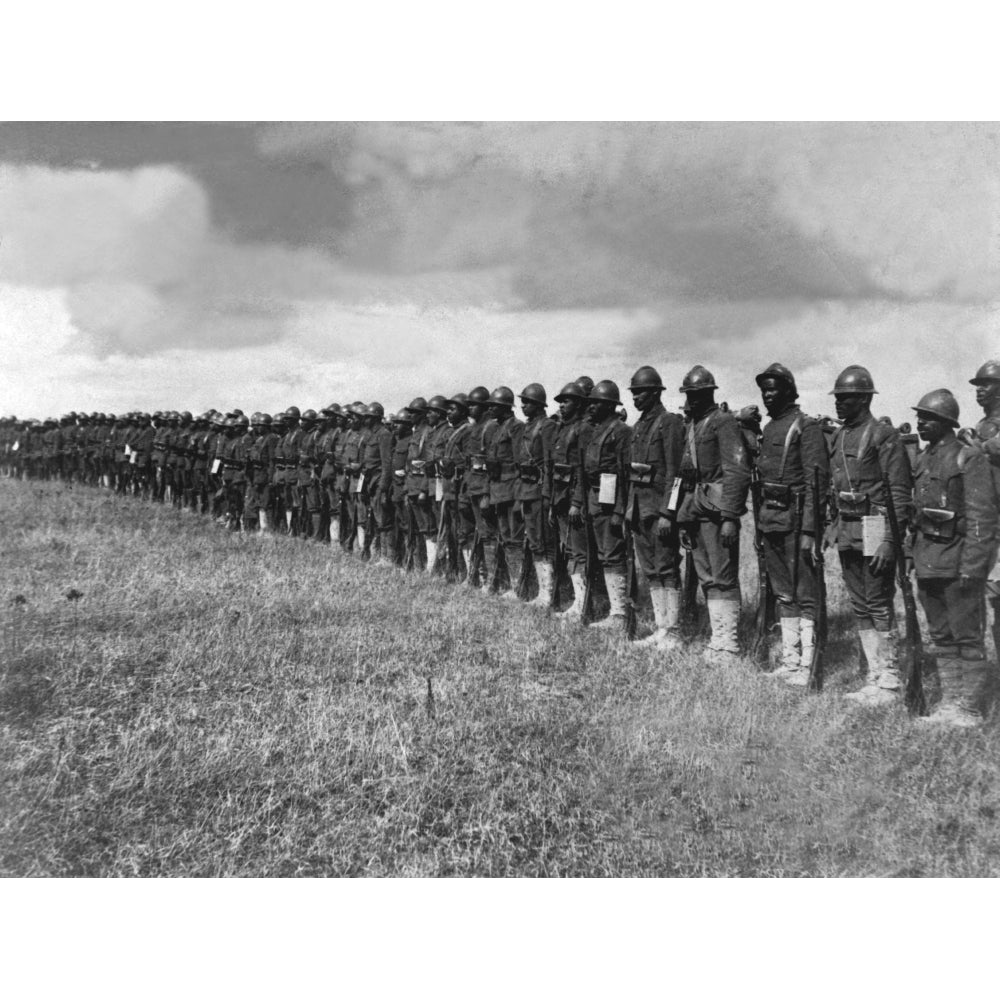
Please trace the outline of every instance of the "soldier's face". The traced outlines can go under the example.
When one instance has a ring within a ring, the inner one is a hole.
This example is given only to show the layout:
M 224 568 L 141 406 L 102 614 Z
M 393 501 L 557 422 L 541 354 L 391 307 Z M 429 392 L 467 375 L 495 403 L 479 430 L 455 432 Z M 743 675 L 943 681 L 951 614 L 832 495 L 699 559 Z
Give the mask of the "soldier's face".
M 588 404 L 586 416 L 589 423 L 596 425 L 603 423 L 605 419 L 614 412 L 615 404 L 612 402 L 601 400 L 594 400 Z
M 448 421 L 452 426 L 456 426 L 462 423 L 465 419 L 465 415 L 462 407 L 454 403 L 450 403 L 448 407 Z
M 574 397 L 567 397 L 558 404 L 561 417 L 565 420 L 573 419 L 579 411 L 580 401 Z
M 772 416 L 782 413 L 792 400 L 792 390 L 784 381 L 768 377 L 761 382 L 761 395 L 766 411 Z
M 442 415 L 437 409 L 430 409 L 427 413 L 427 422 L 430 427 L 435 427 L 441 423 Z
M 849 424 L 860 416 L 868 409 L 871 399 L 871 394 L 857 393 L 846 394 L 842 393 L 835 396 L 835 407 L 838 419 Z
M 653 407 L 659 400 L 661 390 L 646 389 L 640 390 L 633 390 L 633 403 L 636 409 L 640 412 L 644 412 Z
M 950 426 L 946 422 L 928 413 L 922 411 L 917 413 L 917 431 L 920 438 L 930 444 L 934 444 L 941 440 Z
M 512 414 L 512 410 L 501 404 L 491 406 L 491 416 L 499 422 L 503 422 L 507 417 L 508 415 Z
M 522 400 L 521 410 L 524 415 L 529 421 L 540 413 L 544 409 L 537 403 L 526 400 Z
M 976 403 L 987 412 L 991 411 L 1000 399 L 1000 382 L 989 382 L 988 384 L 976 386 Z

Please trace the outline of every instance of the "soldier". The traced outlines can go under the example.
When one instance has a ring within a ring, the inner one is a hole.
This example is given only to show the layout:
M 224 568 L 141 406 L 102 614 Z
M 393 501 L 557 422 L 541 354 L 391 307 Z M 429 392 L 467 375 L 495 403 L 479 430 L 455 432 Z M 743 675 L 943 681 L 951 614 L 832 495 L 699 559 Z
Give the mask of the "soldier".
M 296 493 L 296 501 L 300 519 L 302 538 L 316 541 L 320 539 L 321 501 L 319 485 L 319 476 L 322 466 L 322 458 L 317 449 L 317 444 L 322 432 L 316 410 L 308 409 L 301 414 L 302 435 L 299 442 Z
M 555 541 L 548 529 L 548 514 L 551 507 L 553 447 L 557 424 L 545 414 L 547 399 L 544 387 L 537 383 L 530 383 L 519 394 L 525 419 L 516 450 L 518 478 L 515 490 L 515 502 L 520 505 L 526 543 L 532 555 L 538 580 L 538 595 L 529 603 L 547 609 L 551 603 L 555 581 L 553 567 L 555 552 Z
M 569 518 L 574 492 L 578 488 L 582 454 L 593 428 L 584 418 L 588 392 L 576 381 L 565 385 L 555 399 L 559 407 L 559 424 L 553 439 L 552 456 L 550 523 L 558 532 L 559 541 L 565 552 L 566 570 L 570 577 L 574 591 L 574 602 L 559 614 L 569 619 L 579 618 L 583 615 L 586 583 L 585 576 L 587 545 L 586 530 L 581 518 L 574 524 Z M 558 588 L 559 581 L 555 580 L 554 587 Z
M 923 396 L 916 406 L 918 434 L 929 446 L 919 455 L 914 472 L 914 512 L 907 568 L 915 572 L 919 597 L 926 616 L 931 644 L 925 652 L 936 658 L 942 700 L 926 721 L 966 727 L 982 723 L 990 679 L 984 651 L 984 588 L 997 540 L 997 501 L 989 459 L 979 447 L 963 446 L 954 433 L 959 424 L 959 405 L 950 391 L 940 388 Z
M 296 537 L 302 532 L 298 516 L 299 450 L 304 431 L 300 425 L 301 412 L 297 406 L 290 406 L 285 410 L 284 419 L 287 429 L 276 451 L 276 462 L 281 465 L 284 479 L 282 501 L 285 518 L 285 529 L 287 534 Z
M 425 536 L 427 555 L 426 571 L 430 574 L 440 569 L 438 544 L 440 505 L 444 498 L 444 484 L 440 474 L 439 461 L 444 451 L 451 429 L 447 423 L 448 401 L 443 395 L 434 395 L 428 400 L 426 421 L 429 428 L 423 455 L 428 459 L 425 471 L 427 479 L 427 498 L 426 503 L 429 516 L 429 531 Z
M 794 685 L 806 685 L 815 645 L 816 596 L 813 568 L 820 539 L 815 538 L 816 516 L 813 485 L 815 470 L 819 469 L 819 498 L 826 498 L 829 486 L 829 460 L 823 431 L 819 421 L 804 414 L 796 403 L 798 393 L 793 373 L 783 365 L 775 362 L 755 377 L 769 420 L 762 431 L 756 464 L 760 493 L 759 529 L 762 539 L 766 570 L 777 603 L 782 639 L 780 664 L 772 675 Z
M 469 421 L 468 395 L 459 391 L 446 402 L 447 418 L 446 430 L 441 439 L 437 460 L 439 477 L 442 484 L 442 494 L 439 513 L 439 546 L 446 541 L 444 532 L 450 533 L 459 552 L 464 553 L 466 568 L 471 564 L 472 555 L 471 546 L 475 528 L 475 522 L 470 507 L 460 505 L 466 468 L 466 442 L 474 427 Z
M 337 472 L 335 458 L 337 443 L 341 434 L 342 412 L 340 404 L 332 403 L 320 411 L 325 419 L 325 427 L 316 443 L 316 450 L 320 471 L 320 483 L 322 510 L 321 539 L 339 545 L 340 535 L 340 501 L 336 483 Z
M 643 365 L 633 374 L 629 388 L 640 417 L 632 432 L 629 459 L 629 493 L 626 520 L 630 525 L 637 563 L 649 587 L 656 628 L 653 633 L 636 644 L 642 646 L 652 646 L 664 651 L 675 649 L 680 645 L 680 583 L 676 518 L 679 493 L 674 487 L 679 475 L 684 438 L 684 421 L 678 414 L 668 412 L 660 401 L 664 387 L 657 369 Z
M 408 410 L 404 408 L 397 413 L 393 422 L 395 432 L 391 456 L 391 468 L 392 482 L 389 494 L 394 526 L 392 533 L 392 541 L 388 549 L 383 547 L 383 554 L 392 553 L 394 566 L 402 566 L 404 559 L 404 548 L 411 549 L 416 540 L 410 538 L 410 525 L 406 501 L 406 481 L 410 440 L 412 432 L 412 416 Z
M 483 386 L 477 386 L 468 393 L 468 406 L 471 425 L 469 433 L 464 442 L 465 472 L 462 502 L 463 520 L 467 520 L 470 516 L 474 524 L 473 542 L 465 553 L 467 568 L 471 568 L 474 555 L 473 548 L 476 534 L 485 551 L 490 551 L 496 536 L 496 523 L 489 501 L 489 476 L 486 455 L 491 435 L 496 431 L 496 423 L 492 418 L 489 404 L 490 392 Z M 466 576 L 466 584 L 474 587 L 478 582 L 471 572 Z
M 270 414 L 256 411 L 251 418 L 252 439 L 247 452 L 249 471 L 244 508 L 244 525 L 247 530 L 257 529 L 260 533 L 271 532 L 272 526 L 270 515 L 272 506 L 271 485 L 274 472 L 275 451 L 279 438 L 272 430 L 272 419 Z
M 992 482 L 995 496 L 1000 499 L 1000 361 L 990 360 L 981 365 L 970 383 L 976 387 L 976 402 L 982 409 L 984 415 L 975 428 L 975 440 L 979 442 L 990 461 Z M 992 635 L 996 654 L 1000 659 L 1000 562 L 994 552 L 984 592 L 992 610 Z
M 899 432 L 876 419 L 870 411 L 875 388 L 869 370 L 853 364 L 839 374 L 834 387 L 837 417 L 843 422 L 833 436 L 831 447 L 831 488 L 832 518 L 823 545 L 837 545 L 844 582 L 848 591 L 868 667 L 867 684 L 860 690 L 845 697 L 862 705 L 876 706 L 892 703 L 901 687 L 895 647 L 893 600 L 895 591 L 894 566 L 897 557 L 891 537 L 885 537 L 885 495 L 882 477 L 888 477 L 901 530 L 909 523 L 913 480 Z
M 133 474 L 133 495 L 142 495 L 143 499 L 150 499 L 153 485 L 152 474 L 152 459 L 153 443 L 155 432 L 150 415 L 146 412 L 136 416 L 136 432 L 131 443 L 131 462 Z
M 739 585 L 739 545 L 740 519 L 746 511 L 746 500 L 751 480 L 750 461 L 743 435 L 735 416 L 715 402 L 716 382 L 711 372 L 697 364 L 684 377 L 680 391 L 685 394 L 689 416 L 681 472 L 684 495 L 678 517 L 681 545 L 691 549 L 698 580 L 705 597 L 712 635 L 706 651 L 710 663 L 727 664 L 740 653 L 738 630 L 741 597 Z
M 383 405 L 376 400 L 366 406 L 365 420 L 367 425 L 362 456 L 362 488 L 358 496 L 362 510 L 359 516 L 359 532 L 363 525 L 366 533 L 373 532 L 373 537 L 358 538 L 363 552 L 376 544 L 380 553 L 379 563 L 390 563 L 393 557 L 391 488 L 392 484 L 392 431 L 382 422 L 385 414 Z
M 491 414 L 495 427 L 486 442 L 487 448 L 486 458 L 490 480 L 489 502 L 497 528 L 497 533 L 490 574 L 498 580 L 497 586 L 506 597 L 515 598 L 514 585 L 519 575 L 522 557 L 523 523 L 515 507 L 515 487 L 517 479 L 517 468 L 515 457 L 523 424 L 513 416 L 514 394 L 508 386 L 500 386 L 491 393 L 489 401 Z M 509 575 L 509 585 L 505 587 L 503 581 L 498 579 L 496 571 L 501 559 L 500 547 L 503 548 Z
M 616 410 L 621 401 L 619 388 L 613 381 L 604 380 L 595 384 L 587 399 L 587 419 L 593 429 L 581 453 L 580 475 L 574 484 L 573 502 L 568 518 L 575 527 L 585 521 L 582 512 L 586 509 L 607 589 L 610 610 L 607 618 L 590 626 L 603 629 L 623 628 L 626 596 L 626 553 L 623 526 L 627 499 L 628 465 L 631 430 L 618 419 Z

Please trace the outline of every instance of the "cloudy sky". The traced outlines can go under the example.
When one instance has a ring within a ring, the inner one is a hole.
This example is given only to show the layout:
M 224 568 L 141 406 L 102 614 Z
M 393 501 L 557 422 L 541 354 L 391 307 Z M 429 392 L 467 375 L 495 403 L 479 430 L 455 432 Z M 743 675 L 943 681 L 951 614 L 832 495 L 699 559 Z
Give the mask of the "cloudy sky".
M 922 392 L 944 385 L 957 391 L 966 423 L 976 416 L 969 379 L 982 360 L 1000 353 L 1000 128 L 982 125 L 472 124 L 7 124 L 0 126 L 0 413 L 41 416 L 71 410 L 275 408 L 378 399 L 393 410 L 414 396 L 543 381 L 551 394 L 579 373 L 626 383 L 639 364 L 655 364 L 669 386 L 668 406 L 681 403 L 673 389 L 693 363 L 709 365 L 731 405 L 758 400 L 753 375 L 775 359 L 793 368 L 808 412 L 831 412 L 827 393 L 837 372 L 852 362 L 869 366 L 881 391 L 875 410 L 903 420 Z

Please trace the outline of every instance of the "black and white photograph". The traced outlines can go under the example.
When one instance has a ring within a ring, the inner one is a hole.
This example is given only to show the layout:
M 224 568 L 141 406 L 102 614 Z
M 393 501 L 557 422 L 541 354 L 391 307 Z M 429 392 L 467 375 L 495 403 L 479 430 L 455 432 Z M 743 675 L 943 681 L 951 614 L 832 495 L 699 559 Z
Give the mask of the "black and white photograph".
M 984 877 L 1000 870 L 995 706 L 1000 615 L 1000 335 L 1000 128 L 989 123 L 711 122 L 147 122 L 0 123 L 0 421 L 2 874 L 50 877 Z

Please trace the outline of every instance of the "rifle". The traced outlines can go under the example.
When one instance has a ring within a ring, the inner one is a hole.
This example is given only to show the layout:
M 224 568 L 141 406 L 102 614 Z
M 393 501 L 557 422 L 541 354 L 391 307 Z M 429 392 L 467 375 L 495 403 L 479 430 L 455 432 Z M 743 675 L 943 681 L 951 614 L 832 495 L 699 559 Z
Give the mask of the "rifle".
M 624 629 L 626 638 L 630 641 L 634 640 L 636 635 L 639 597 L 634 540 L 634 536 L 630 522 L 626 519 L 623 524 L 623 530 L 626 558 L 626 606 L 624 620 Z
M 581 620 L 581 624 L 585 626 L 589 625 L 594 616 L 593 602 L 596 577 L 600 569 L 600 561 L 593 526 L 592 517 L 589 510 L 589 499 L 588 492 L 585 488 L 581 513 L 583 520 L 586 537 L 585 583 Z
M 820 490 L 820 470 L 818 464 L 813 469 L 812 489 L 815 550 L 813 569 L 816 611 L 813 653 L 810 661 L 807 692 L 821 693 L 824 679 L 824 655 L 827 638 L 827 599 L 825 577 L 825 563 L 823 551 L 824 520 L 822 498 Z
M 457 467 L 453 479 L 453 496 L 450 508 L 450 529 L 448 537 L 448 561 L 447 565 L 449 580 L 458 581 L 461 575 L 461 548 L 459 542 L 459 533 L 461 524 L 460 509 L 460 494 L 462 482 L 462 477 Z
M 403 566 L 404 570 L 408 572 L 414 571 L 417 567 L 416 549 L 418 532 L 411 499 L 408 495 L 404 500 L 404 504 L 407 516 L 406 542 Z
M 682 591 L 681 596 L 681 620 L 686 628 L 692 628 L 697 622 L 699 613 L 697 600 L 698 588 L 698 582 L 692 549 L 685 549 Z
M 472 585 L 477 587 L 482 586 L 482 580 L 484 556 L 484 545 L 477 526 L 474 532 L 471 549 L 470 563 L 467 567 L 467 578 Z M 472 502 L 477 502 L 475 497 Z
M 534 559 L 528 541 L 526 532 L 522 547 L 522 560 L 519 575 L 514 592 L 521 601 L 527 601 L 529 594 L 530 582 L 534 568 Z
M 566 572 L 567 563 L 565 543 L 558 529 L 558 521 L 555 517 L 553 505 L 550 509 L 556 522 L 555 553 L 553 563 L 553 575 L 554 579 L 551 596 L 550 607 L 553 611 L 557 609 L 559 602 L 560 583 Z
M 767 572 L 762 530 L 760 524 L 762 483 L 755 467 L 751 482 L 751 492 L 754 522 L 754 546 L 757 558 L 758 572 L 758 602 L 755 620 L 755 634 L 751 651 L 752 658 L 759 662 L 766 662 L 769 650 L 770 631 L 775 623 L 775 599 L 769 576 Z M 797 552 L 792 564 L 797 565 Z
M 498 532 L 495 542 L 495 558 L 493 567 L 490 575 L 488 588 L 490 593 L 497 593 L 504 589 L 504 583 L 509 587 L 510 582 L 509 571 L 504 544 Z
M 905 613 L 905 627 L 903 640 L 900 646 L 901 657 L 906 671 L 905 703 L 911 715 L 927 715 L 922 673 L 923 649 L 914 596 L 906 570 L 902 534 L 892 494 L 890 481 L 887 474 L 882 469 L 882 479 L 887 518 L 896 552 L 895 568 L 898 584 L 903 597 Z

